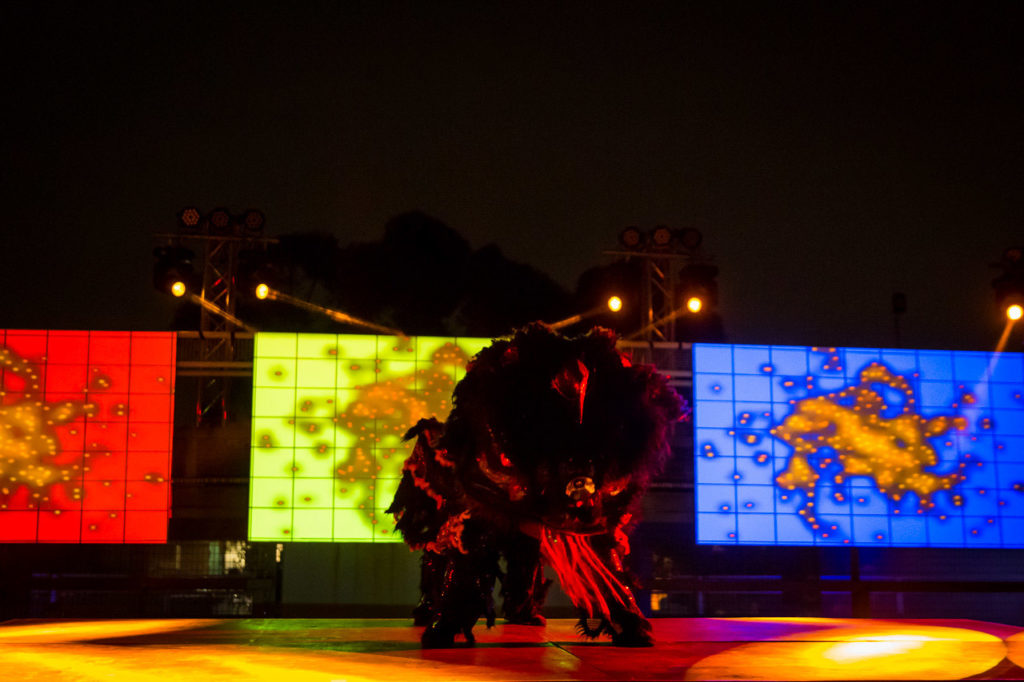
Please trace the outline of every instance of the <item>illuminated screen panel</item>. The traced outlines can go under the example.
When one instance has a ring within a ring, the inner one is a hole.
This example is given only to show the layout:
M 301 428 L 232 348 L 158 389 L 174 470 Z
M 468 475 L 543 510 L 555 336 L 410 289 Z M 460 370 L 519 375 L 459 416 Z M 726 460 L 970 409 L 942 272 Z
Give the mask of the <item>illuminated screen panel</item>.
M 698 543 L 717 544 L 856 545 L 865 546 L 1024 547 L 1024 354 L 1012 353 L 694 344 L 695 464 Z
M 391 336 L 258 333 L 255 342 L 249 538 L 253 540 L 288 541 L 388 542 L 401 540 L 393 534 L 394 520 L 383 511 L 389 506 L 402 473 L 402 466 L 414 443 L 402 443 L 402 435 L 420 419 L 435 416 L 443 421 L 450 411 L 452 390 L 464 373 L 469 359 L 492 340 L 479 338 L 395 337 Z
M 174 333 L 0 330 L 0 542 L 101 543 L 163 543 L 167 535 L 176 337 Z

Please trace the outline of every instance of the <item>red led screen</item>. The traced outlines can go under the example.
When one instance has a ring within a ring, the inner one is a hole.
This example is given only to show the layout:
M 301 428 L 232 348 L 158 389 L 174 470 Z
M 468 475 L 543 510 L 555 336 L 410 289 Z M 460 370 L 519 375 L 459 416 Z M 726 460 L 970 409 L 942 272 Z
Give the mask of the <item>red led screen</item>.
M 103 543 L 165 543 L 169 506 L 175 351 L 176 335 L 162 332 L 113 332 L 0 330 L 0 542 Z

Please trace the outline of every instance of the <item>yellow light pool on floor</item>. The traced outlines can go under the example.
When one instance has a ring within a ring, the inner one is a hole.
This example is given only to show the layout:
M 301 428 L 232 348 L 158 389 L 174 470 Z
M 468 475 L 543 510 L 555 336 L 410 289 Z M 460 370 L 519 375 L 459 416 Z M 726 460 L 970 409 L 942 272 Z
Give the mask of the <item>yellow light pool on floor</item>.
M 830 628 L 828 619 L 807 619 L 809 623 L 825 627 L 811 628 L 804 632 L 791 632 L 770 640 L 745 643 L 708 656 L 696 662 L 686 673 L 686 680 L 832 680 L 837 679 L 860 680 L 950 680 L 965 679 L 989 670 L 1007 655 L 1007 646 L 999 637 L 976 630 L 893 621 L 865 620 L 856 624 L 836 618 Z

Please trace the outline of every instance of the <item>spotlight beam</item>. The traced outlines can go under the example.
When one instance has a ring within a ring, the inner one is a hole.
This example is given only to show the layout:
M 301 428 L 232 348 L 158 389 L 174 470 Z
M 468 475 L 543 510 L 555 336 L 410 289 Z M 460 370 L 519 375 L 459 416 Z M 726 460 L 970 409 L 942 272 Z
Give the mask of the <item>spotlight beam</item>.
M 690 312 L 685 305 L 674 310 L 669 314 L 660 319 L 654 321 L 626 337 L 626 340 L 633 340 L 674 320 L 684 314 Z
M 283 302 L 308 311 L 324 315 L 339 323 L 363 327 L 388 335 L 399 336 L 406 336 L 402 331 L 357 318 L 343 312 L 324 307 L 289 295 L 272 288 L 268 286 L 266 298 Z
M 1015 320 L 1008 318 L 1005 326 L 1000 338 L 997 343 L 994 353 L 998 355 L 1004 351 L 1009 340 L 1012 330 L 1015 325 Z M 989 368 L 989 375 L 993 368 L 991 365 Z M 993 358 L 993 364 L 995 361 L 995 355 Z
M 620 311 L 622 307 L 622 300 L 617 296 L 612 296 L 605 305 L 599 305 L 585 312 L 571 316 L 555 322 L 547 324 L 550 328 L 556 330 L 579 323 L 583 320 L 592 317 L 609 310 L 616 313 Z M 611 303 L 614 299 L 615 303 Z
M 232 324 L 252 333 L 257 333 L 257 329 L 247 324 L 241 320 L 215 304 L 193 293 L 189 293 L 188 296 L 190 300 L 206 310 L 222 318 Z
M 1007 318 L 1007 322 L 994 350 L 984 375 L 975 388 L 975 393 L 977 393 L 980 386 L 987 384 L 997 365 L 1005 349 L 1015 325 L 1015 320 Z
M 561 320 L 547 324 L 552 329 L 557 330 L 577 323 L 581 321 L 585 318 L 596 314 L 597 310 L 592 310 L 587 313 L 577 314 Z

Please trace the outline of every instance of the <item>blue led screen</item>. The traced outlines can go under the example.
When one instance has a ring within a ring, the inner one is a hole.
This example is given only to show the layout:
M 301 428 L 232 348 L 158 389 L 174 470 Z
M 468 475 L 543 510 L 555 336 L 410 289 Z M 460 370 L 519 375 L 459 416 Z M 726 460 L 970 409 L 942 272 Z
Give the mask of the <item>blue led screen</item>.
M 1024 548 L 1024 354 L 952 351 L 705 344 L 693 344 L 693 375 L 697 542 L 707 544 L 988 547 Z

